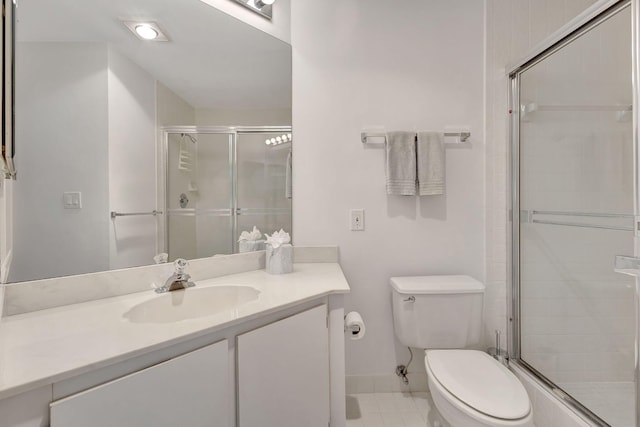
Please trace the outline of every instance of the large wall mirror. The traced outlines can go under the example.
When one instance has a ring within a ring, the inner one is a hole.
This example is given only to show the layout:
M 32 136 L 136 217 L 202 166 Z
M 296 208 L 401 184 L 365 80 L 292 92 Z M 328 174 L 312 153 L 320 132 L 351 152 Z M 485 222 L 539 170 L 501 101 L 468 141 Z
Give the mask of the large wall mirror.
M 291 46 L 198 0 L 58 0 L 17 0 L 15 7 L 15 133 L 17 181 L 13 183 L 13 242 L 9 283 L 151 264 L 158 253 L 169 252 L 169 261 L 177 257 L 194 258 L 238 251 L 238 234 L 257 225 L 264 234 L 282 228 L 291 232 Z M 138 24 L 153 22 L 156 30 L 167 41 L 147 40 L 135 32 Z

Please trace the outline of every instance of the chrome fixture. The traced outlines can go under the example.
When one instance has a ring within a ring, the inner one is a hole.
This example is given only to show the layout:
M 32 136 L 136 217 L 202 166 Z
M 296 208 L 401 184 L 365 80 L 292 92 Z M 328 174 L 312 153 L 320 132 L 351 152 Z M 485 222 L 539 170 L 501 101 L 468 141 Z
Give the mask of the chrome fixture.
M 272 6 L 275 0 L 233 0 L 258 14 L 270 20 L 273 18 Z
M 413 353 L 411 349 L 411 347 L 407 347 L 410 354 L 409 362 L 405 365 L 397 365 L 396 370 L 395 372 L 398 377 L 400 377 L 404 384 L 407 385 L 409 384 L 409 380 L 407 376 L 408 374 L 408 367 L 412 361 L 413 359 Z M 415 297 L 410 297 L 414 298 L 415 301 Z
M 495 347 L 490 347 L 488 350 L 488 354 L 496 360 L 503 365 L 507 367 L 509 366 L 509 361 L 508 352 L 501 348 L 501 330 L 495 330 Z
M 3 174 L 5 179 L 17 180 L 17 174 L 14 159 L 16 150 L 15 141 L 15 134 L 13 113 L 14 99 L 15 92 L 14 88 L 15 70 L 15 39 L 14 35 L 16 4 L 14 0 L 13 2 L 3 2 L 3 13 L 1 18 L 2 26 L 2 42 L 3 46 L 2 67 L 5 82 L 2 87 L 2 129 L 0 154 L 2 158 L 3 170 Z M 11 84 L 6 84 L 9 80 Z
M 590 228 L 625 231 L 634 231 L 633 223 L 629 225 L 619 224 L 602 224 L 571 221 L 561 221 L 553 218 L 541 219 L 535 218 L 538 216 L 569 216 L 578 217 L 601 218 L 621 220 L 625 219 L 630 220 L 634 220 L 634 215 L 630 214 L 610 213 L 582 212 L 552 211 L 534 210 L 520 210 L 520 224 L 532 223 L 565 226 Z
M 195 144 L 196 142 L 197 144 L 197 139 L 192 135 L 188 133 L 181 133 L 181 138 L 184 139 L 185 137 L 190 139 L 191 142 Z
M 113 211 L 110 212 L 110 216 L 113 220 L 117 217 L 124 216 L 145 216 L 149 215 L 152 216 L 156 216 L 163 213 L 162 211 L 154 210 L 153 211 L 147 212 L 141 212 L 125 213 Z
M 155 290 L 156 293 L 164 293 L 177 290 L 184 289 L 195 286 L 195 283 L 188 281 L 192 277 L 188 274 L 184 272 L 184 268 L 185 269 L 188 263 L 185 259 L 179 258 L 174 263 L 175 270 L 173 275 L 168 278 L 163 287 L 157 288 Z
M 179 205 L 181 208 L 185 208 L 188 206 L 189 200 L 188 196 L 184 193 L 181 193 L 179 197 Z
M 361 132 L 361 142 L 364 144 L 371 143 L 367 140 L 370 138 L 384 138 L 384 142 L 386 142 L 387 135 L 386 132 Z M 467 142 L 471 135 L 471 133 L 466 131 L 462 131 L 460 132 L 443 132 L 444 137 L 455 137 L 459 138 L 459 143 L 463 143 Z

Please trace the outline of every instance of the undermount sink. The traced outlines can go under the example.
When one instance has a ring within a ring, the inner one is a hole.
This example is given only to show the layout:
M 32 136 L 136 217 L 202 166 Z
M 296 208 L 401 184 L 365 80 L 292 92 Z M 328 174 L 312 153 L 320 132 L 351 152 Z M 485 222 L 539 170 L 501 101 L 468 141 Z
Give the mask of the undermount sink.
M 203 288 L 192 288 L 174 291 L 162 294 L 142 303 L 138 304 L 125 313 L 124 317 L 135 323 L 167 323 L 207 316 L 235 309 L 249 302 L 257 300 L 260 293 L 258 289 L 250 286 L 236 285 L 226 285 L 222 286 L 214 286 Z

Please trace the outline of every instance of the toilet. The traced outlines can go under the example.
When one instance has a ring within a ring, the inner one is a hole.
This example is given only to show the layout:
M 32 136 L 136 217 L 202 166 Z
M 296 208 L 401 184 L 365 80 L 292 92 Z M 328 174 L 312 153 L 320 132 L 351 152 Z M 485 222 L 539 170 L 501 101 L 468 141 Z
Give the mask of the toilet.
M 514 374 L 492 357 L 482 351 L 466 349 L 478 345 L 481 341 L 483 300 L 485 287 L 482 283 L 468 276 L 457 275 L 453 276 L 429 276 L 395 277 L 390 279 L 395 334 L 404 346 L 426 349 L 424 360 L 428 378 L 428 386 L 435 405 L 442 418 L 453 427 L 533 427 L 531 406 L 526 390 Z

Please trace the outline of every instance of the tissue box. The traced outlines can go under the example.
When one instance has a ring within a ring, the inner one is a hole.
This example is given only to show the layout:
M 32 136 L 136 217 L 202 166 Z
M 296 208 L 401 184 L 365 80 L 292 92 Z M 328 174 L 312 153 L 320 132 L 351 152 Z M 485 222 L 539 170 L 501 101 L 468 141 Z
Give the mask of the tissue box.
M 260 240 L 250 241 L 243 240 L 239 241 L 239 252 L 241 253 L 265 250 L 265 240 Z
M 291 244 L 284 244 L 274 249 L 271 244 L 266 243 L 266 272 L 272 274 L 283 274 L 293 272 L 293 249 Z

